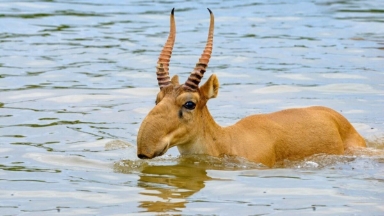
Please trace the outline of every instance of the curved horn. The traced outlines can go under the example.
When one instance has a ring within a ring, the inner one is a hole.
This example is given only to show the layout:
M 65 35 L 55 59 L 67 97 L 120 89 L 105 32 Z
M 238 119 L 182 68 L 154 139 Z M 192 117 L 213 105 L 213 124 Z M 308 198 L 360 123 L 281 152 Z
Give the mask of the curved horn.
M 175 35 L 176 29 L 175 25 L 174 12 L 174 7 L 171 12 L 170 21 L 170 32 L 167 41 L 164 46 L 160 54 L 157 64 L 156 69 L 157 67 L 156 75 L 157 73 L 157 78 L 160 89 L 170 84 L 171 80 L 170 81 L 169 70 L 169 64 L 175 40 Z
M 211 57 L 213 42 L 214 22 L 214 17 L 212 12 L 208 7 L 208 11 L 210 12 L 210 23 L 209 32 L 206 45 L 201 57 L 196 65 L 194 69 L 191 73 L 188 79 L 185 83 L 185 88 L 192 91 L 196 91 L 201 80 L 205 72 L 209 62 L 210 57 Z

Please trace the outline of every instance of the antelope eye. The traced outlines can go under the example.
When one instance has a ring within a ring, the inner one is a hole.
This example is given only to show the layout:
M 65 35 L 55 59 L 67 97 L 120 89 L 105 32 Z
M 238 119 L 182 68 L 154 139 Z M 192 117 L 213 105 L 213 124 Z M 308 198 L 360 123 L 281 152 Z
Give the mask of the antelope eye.
M 187 109 L 191 110 L 195 109 L 196 105 L 194 102 L 190 101 L 186 102 L 183 106 L 184 107 Z

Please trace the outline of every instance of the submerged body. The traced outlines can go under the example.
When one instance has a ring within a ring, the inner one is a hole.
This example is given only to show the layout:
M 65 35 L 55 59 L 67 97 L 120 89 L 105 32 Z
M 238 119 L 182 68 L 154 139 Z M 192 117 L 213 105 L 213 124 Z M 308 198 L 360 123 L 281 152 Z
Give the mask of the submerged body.
M 329 108 L 319 106 L 306 108 L 289 109 L 267 114 L 253 115 L 245 118 L 231 126 L 223 128 L 216 123 L 210 114 L 206 105 L 209 99 L 217 97 L 219 88 L 218 78 L 214 74 L 199 88 L 199 84 L 204 74 L 212 52 L 214 19 L 212 13 L 209 9 L 211 19 L 207 43 L 202 55 L 188 79 L 184 84 L 180 84 L 177 75 L 170 79 L 168 69 L 175 37 L 175 23 L 173 9 L 171 15 L 171 24 L 169 37 L 160 55 L 156 72 L 160 90 L 156 99 L 156 105 L 149 113 L 143 121 L 140 127 L 137 140 L 138 152 L 138 158 L 149 159 L 162 155 L 170 148 L 176 146 L 181 154 L 204 154 L 214 156 L 230 155 L 243 157 L 251 161 L 262 163 L 271 167 L 279 160 L 288 159 L 298 159 L 319 153 L 332 154 L 343 154 L 346 149 L 366 146 L 365 141 L 342 115 Z
M 243 157 L 251 161 L 262 163 L 271 167 L 278 161 L 286 159 L 296 160 L 315 154 L 323 153 L 328 154 L 343 154 L 346 149 L 357 147 L 365 147 L 366 145 L 364 140 L 347 120 L 341 115 L 335 111 L 325 107 L 316 106 L 314 107 L 289 109 L 267 114 L 252 115 L 241 120 L 234 125 L 222 128 L 212 121 L 206 125 L 211 125 L 211 129 L 205 128 L 198 140 L 185 145 L 177 145 L 181 154 L 206 154 L 214 156 L 230 155 Z

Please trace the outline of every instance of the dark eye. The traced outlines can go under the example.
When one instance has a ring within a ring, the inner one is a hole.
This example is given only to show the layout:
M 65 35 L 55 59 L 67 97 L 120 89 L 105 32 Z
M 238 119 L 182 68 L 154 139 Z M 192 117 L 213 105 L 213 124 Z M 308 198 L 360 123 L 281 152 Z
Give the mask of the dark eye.
M 195 109 L 196 105 L 194 102 L 190 101 L 186 102 L 183 106 L 184 107 L 187 109 L 191 110 Z

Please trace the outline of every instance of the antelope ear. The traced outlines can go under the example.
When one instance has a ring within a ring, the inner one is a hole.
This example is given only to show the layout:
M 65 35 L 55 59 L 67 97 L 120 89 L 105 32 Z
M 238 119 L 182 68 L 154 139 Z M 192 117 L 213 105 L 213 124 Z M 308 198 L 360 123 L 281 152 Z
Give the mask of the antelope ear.
M 171 83 L 174 85 L 179 85 L 179 79 L 178 75 L 174 75 L 171 80 Z
M 217 76 L 214 74 L 212 74 L 206 82 L 200 87 L 200 91 L 203 95 L 204 97 L 208 99 L 217 97 L 219 88 L 219 82 Z

